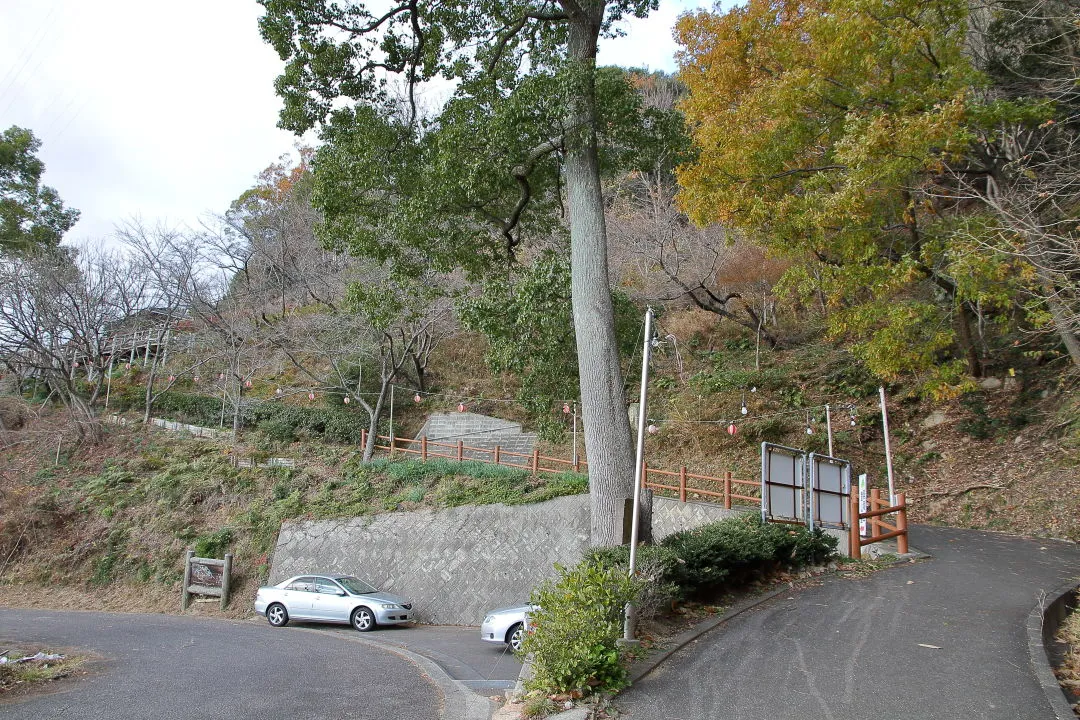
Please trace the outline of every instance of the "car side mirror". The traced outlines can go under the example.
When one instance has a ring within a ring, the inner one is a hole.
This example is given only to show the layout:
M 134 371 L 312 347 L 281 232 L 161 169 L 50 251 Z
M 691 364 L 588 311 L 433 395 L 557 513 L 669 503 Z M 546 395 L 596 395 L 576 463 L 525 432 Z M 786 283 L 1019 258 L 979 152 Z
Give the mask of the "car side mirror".
M 340 597 L 343 597 L 347 595 L 346 591 L 341 590 L 337 590 L 335 594 Z

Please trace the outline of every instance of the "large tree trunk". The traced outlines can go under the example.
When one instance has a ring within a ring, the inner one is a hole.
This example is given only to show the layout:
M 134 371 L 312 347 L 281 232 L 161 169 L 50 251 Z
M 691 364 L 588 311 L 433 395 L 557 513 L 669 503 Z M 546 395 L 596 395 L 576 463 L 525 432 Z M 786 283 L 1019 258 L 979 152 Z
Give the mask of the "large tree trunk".
M 616 340 L 608 272 L 606 231 L 595 127 L 594 73 L 598 34 L 604 3 L 595 2 L 572 5 L 568 50 L 571 62 L 580 63 L 578 84 L 566 145 L 565 173 L 571 243 L 572 301 L 579 367 L 583 423 L 589 471 L 591 506 L 591 541 L 593 545 L 615 545 L 623 543 L 623 518 L 626 499 L 632 497 L 634 470 L 633 451 Z

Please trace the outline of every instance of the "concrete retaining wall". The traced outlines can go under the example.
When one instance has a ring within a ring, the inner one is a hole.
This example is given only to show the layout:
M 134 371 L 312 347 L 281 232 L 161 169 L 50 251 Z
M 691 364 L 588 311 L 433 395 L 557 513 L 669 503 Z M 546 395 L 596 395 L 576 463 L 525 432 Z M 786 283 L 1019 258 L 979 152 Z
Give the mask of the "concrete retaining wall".
M 321 521 L 289 521 L 282 525 L 273 559 L 270 582 L 274 583 L 297 574 L 309 572 L 338 572 L 355 574 L 384 589 L 411 597 L 418 621 L 423 623 L 478 625 L 489 609 L 514 605 L 526 600 L 534 586 L 555 575 L 553 564 L 574 565 L 589 545 L 590 516 L 588 495 L 578 495 L 522 506 L 486 505 Z M 654 535 L 658 539 L 679 529 L 694 527 L 739 513 L 704 503 L 684 503 L 656 497 L 654 501 Z

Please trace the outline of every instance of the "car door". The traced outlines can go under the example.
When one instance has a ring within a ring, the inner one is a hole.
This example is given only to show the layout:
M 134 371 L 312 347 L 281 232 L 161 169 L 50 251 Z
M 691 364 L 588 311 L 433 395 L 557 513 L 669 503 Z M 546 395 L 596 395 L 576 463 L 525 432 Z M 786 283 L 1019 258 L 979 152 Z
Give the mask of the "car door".
M 330 622 L 349 622 L 349 617 L 352 607 L 352 599 L 339 584 L 328 578 L 322 577 L 315 577 L 315 592 L 313 596 L 313 618 Z
M 282 600 L 285 605 L 290 617 L 294 619 L 313 619 L 313 609 L 315 593 L 315 578 L 310 575 L 297 578 L 286 586 L 282 593 Z

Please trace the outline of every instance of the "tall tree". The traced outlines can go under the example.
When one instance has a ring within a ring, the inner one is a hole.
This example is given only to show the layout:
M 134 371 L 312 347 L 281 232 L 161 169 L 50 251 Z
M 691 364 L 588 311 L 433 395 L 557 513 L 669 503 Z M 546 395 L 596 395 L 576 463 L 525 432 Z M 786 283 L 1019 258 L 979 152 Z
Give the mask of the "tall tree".
M 958 226 L 976 223 L 978 210 L 958 203 L 947 179 L 948 169 L 968 162 L 974 129 L 997 121 L 993 112 L 976 101 L 987 85 L 966 54 L 970 26 L 967 0 L 753 0 L 722 15 L 703 12 L 684 17 L 679 25 L 682 76 L 692 91 L 684 105 L 700 152 L 679 174 L 684 207 L 698 222 L 719 221 L 743 229 L 771 248 L 799 260 L 785 276 L 786 287 L 821 298 L 834 333 L 850 336 L 869 367 L 885 378 L 912 371 L 928 379 L 927 390 L 948 393 L 965 375 L 981 372 L 975 314 L 1009 309 L 1028 276 L 1016 261 L 1004 255 L 974 252 Z
M 42 144 L 30 130 L 13 126 L 0 134 L 0 251 L 7 252 L 57 246 L 65 232 L 73 226 L 80 216 L 77 210 L 65 207 L 54 189 L 40 184 L 45 168 L 44 164 L 36 155 Z
M 560 207 L 564 185 L 570 236 L 572 302 L 591 489 L 593 543 L 620 542 L 624 501 L 632 494 L 632 448 L 615 334 L 608 265 L 601 171 L 625 160 L 663 126 L 657 113 L 644 112 L 622 73 L 596 68 L 597 42 L 624 14 L 643 16 L 656 5 L 654 0 L 504 0 L 493 2 L 407 0 L 371 11 L 361 3 L 302 0 L 260 0 L 267 12 L 260 22 L 262 34 L 288 63 L 276 86 L 284 101 L 280 125 L 299 133 L 321 124 L 324 145 L 316 160 L 316 203 L 325 216 L 324 238 L 413 274 L 461 267 L 475 276 L 512 257 L 530 236 L 552 230 L 551 209 Z M 416 97 L 423 83 L 439 78 L 455 82 L 452 98 L 438 112 L 421 118 Z M 391 92 L 397 80 L 405 84 L 401 97 Z

